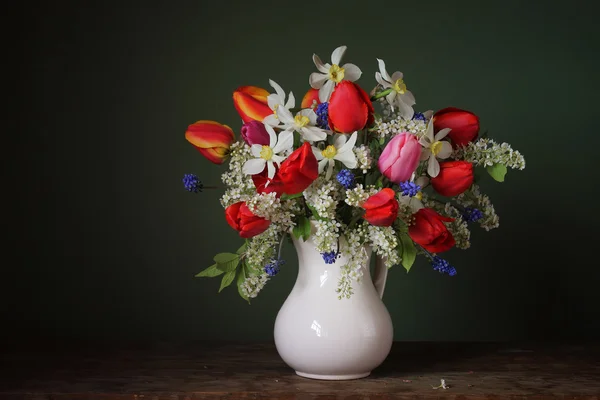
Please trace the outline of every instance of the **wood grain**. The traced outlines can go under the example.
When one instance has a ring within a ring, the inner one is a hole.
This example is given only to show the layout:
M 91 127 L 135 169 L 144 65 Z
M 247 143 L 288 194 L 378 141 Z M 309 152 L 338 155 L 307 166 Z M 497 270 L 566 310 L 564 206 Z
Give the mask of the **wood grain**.
M 70 400 L 81 399 L 101 400 L 166 399 L 172 400 L 217 399 L 382 399 L 591 399 L 600 400 L 600 344 L 583 345 L 464 343 L 427 343 L 395 342 L 387 361 L 368 378 L 353 381 L 325 382 L 298 377 L 281 361 L 272 343 L 230 343 L 202 342 L 181 344 L 161 343 L 156 344 L 66 345 L 46 344 L 35 348 L 6 350 L 2 358 L 2 373 L 0 379 L 0 399 Z M 450 389 L 432 389 L 440 383 L 444 378 Z

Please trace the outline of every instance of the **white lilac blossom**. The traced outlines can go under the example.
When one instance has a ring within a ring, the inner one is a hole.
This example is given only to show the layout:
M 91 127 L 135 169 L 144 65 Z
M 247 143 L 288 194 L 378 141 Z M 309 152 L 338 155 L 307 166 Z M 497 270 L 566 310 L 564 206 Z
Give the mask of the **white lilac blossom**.
M 229 171 L 222 174 L 221 178 L 223 183 L 228 187 L 220 200 L 221 205 L 225 208 L 234 203 L 247 200 L 257 192 L 253 182 L 248 176 L 243 173 L 243 164 L 252 157 L 250 147 L 245 143 L 240 141 L 233 143 L 230 149 Z
M 377 58 L 379 70 L 376 74 L 376 81 L 385 89 L 391 89 L 390 93 L 386 96 L 386 101 L 391 105 L 392 109 L 397 108 L 400 115 L 408 120 L 412 119 L 414 112 L 412 106 L 416 104 L 414 96 L 407 88 L 404 82 L 402 72 L 398 71 L 394 72 L 390 78 L 385 66 L 385 62 Z
M 379 118 L 375 119 L 375 125 L 373 129 L 379 138 L 385 138 L 389 136 L 393 136 L 401 132 L 408 132 L 416 135 L 420 137 L 424 135 L 427 129 L 427 120 L 431 119 L 432 112 L 427 112 L 425 113 L 416 113 L 413 117 L 413 119 L 406 119 L 401 116 L 393 116 L 389 118 Z
M 462 213 L 450 203 L 446 203 L 444 207 L 444 214 L 454 219 L 454 221 L 447 224 L 446 225 L 448 229 L 451 233 L 454 238 L 456 243 L 456 247 L 464 250 L 470 248 L 470 237 L 471 233 L 469 229 L 467 221 L 463 217 Z
M 261 173 L 267 166 L 267 175 L 270 180 L 274 177 L 276 169 L 275 164 L 279 165 L 287 156 L 293 146 L 293 133 L 288 131 L 283 131 L 278 136 L 271 125 L 265 124 L 265 127 L 269 135 L 270 140 L 269 145 L 265 145 L 255 144 L 251 146 L 251 153 L 256 158 L 248 160 L 243 167 L 243 172 L 248 175 L 255 175 Z
M 323 103 L 328 102 L 331 95 L 336 85 L 343 80 L 347 80 L 353 82 L 360 78 L 362 72 L 355 64 L 347 63 L 340 67 L 341 60 L 347 48 L 346 46 L 340 46 L 334 50 L 331 56 L 331 64 L 322 62 L 318 55 L 313 54 L 313 61 L 319 72 L 312 73 L 309 78 L 309 83 L 312 88 L 319 89 L 319 100 Z
M 434 135 L 433 120 L 430 120 L 424 135 L 419 139 L 419 143 L 424 147 L 421 154 L 421 161 L 428 160 L 427 172 L 431 177 L 435 177 L 439 174 L 440 168 L 439 163 L 436 159 L 446 159 L 452 154 L 452 145 L 447 141 L 442 141 L 450 131 L 450 128 L 444 128 Z
M 377 193 L 377 189 L 373 186 L 369 185 L 365 191 L 362 184 L 357 184 L 355 188 L 348 190 L 344 193 L 346 194 L 345 203 L 351 206 L 356 207 L 360 207 L 368 198 L 370 196 Z
M 366 240 L 367 233 L 365 228 L 366 224 L 360 224 L 353 228 L 346 228 L 343 233 L 346 240 L 342 241 L 341 254 L 349 259 L 345 265 L 341 266 L 340 277 L 336 291 L 339 299 L 345 298 L 347 299 L 351 297 L 353 293 L 352 282 L 359 282 L 363 275 L 363 271 L 369 259 L 369 255 L 364 245 Z
M 279 120 L 277 114 L 277 109 L 281 106 L 289 110 L 295 107 L 295 98 L 292 92 L 290 91 L 287 101 L 285 93 L 279 84 L 278 84 L 272 80 L 269 80 L 270 85 L 275 89 L 276 93 L 274 94 L 270 94 L 267 98 L 268 105 L 274 113 L 268 116 L 263 119 L 263 123 L 273 126 L 279 125 Z
M 285 232 L 295 224 L 293 223 L 294 213 L 289 210 L 285 210 L 282 206 L 282 202 L 275 192 L 258 194 L 256 194 L 245 202 L 252 212 L 256 215 L 267 219 L 273 224 L 278 224 L 279 230 Z M 291 203 L 295 204 L 295 202 L 284 202 L 290 204 Z
M 297 131 L 302 137 L 306 141 L 312 142 L 325 140 L 327 136 L 327 132 L 317 126 L 317 115 L 312 109 L 304 109 L 300 111 L 294 116 L 292 114 L 286 107 L 279 107 L 277 116 L 282 125 L 276 126 L 289 132 Z
M 511 146 L 507 143 L 498 144 L 493 139 L 482 138 L 474 142 L 469 143 L 465 146 L 458 147 L 452 154 L 452 158 L 467 161 L 473 163 L 474 165 L 487 167 L 496 164 L 502 164 L 510 168 L 522 170 L 525 168 L 525 160 L 519 151 L 513 150 Z
M 244 282 L 240 285 L 240 289 L 243 295 L 249 298 L 256 298 L 260 291 L 262 290 L 269 279 L 269 277 L 266 272 L 262 271 L 257 274 L 251 275 L 246 278 Z
M 336 215 L 335 214 L 337 203 L 341 197 L 340 188 L 334 181 L 321 176 L 316 179 L 304 192 L 303 195 L 307 205 L 315 209 L 321 218 L 335 219 Z
M 356 168 L 362 171 L 363 174 L 367 174 L 372 167 L 373 161 L 369 147 L 363 144 L 354 148 L 354 152 L 357 162 Z
M 357 160 L 353 149 L 357 139 L 357 132 L 354 132 L 349 138 L 344 134 L 340 134 L 336 135 L 333 145 L 328 145 L 323 151 L 313 146 L 313 152 L 318 161 L 318 166 L 320 175 L 327 167 L 326 175 L 326 179 L 329 180 L 333 173 L 335 161 L 339 161 L 348 168 L 353 169 L 357 167 Z
M 477 208 L 484 216 L 477 221 L 483 229 L 487 231 L 499 227 L 499 218 L 488 196 L 481 193 L 478 185 L 474 184 L 464 193 L 457 196 L 455 200 L 460 205 L 467 208 Z
M 393 227 L 388 227 L 368 225 L 367 229 L 368 233 L 368 239 L 374 251 L 385 260 L 385 265 L 388 269 L 402 261 L 401 260 L 397 252 L 398 240 Z
M 338 247 L 340 228 L 342 227 L 341 223 L 335 220 L 330 220 L 326 219 L 324 220 L 315 220 L 314 223 L 317 231 L 314 233 L 313 238 L 317 251 L 321 253 L 338 252 Z

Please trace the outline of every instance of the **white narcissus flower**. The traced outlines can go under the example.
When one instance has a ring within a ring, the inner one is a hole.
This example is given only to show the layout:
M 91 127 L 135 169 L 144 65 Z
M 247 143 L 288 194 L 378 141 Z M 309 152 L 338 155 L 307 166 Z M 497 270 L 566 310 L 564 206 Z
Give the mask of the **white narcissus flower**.
M 312 73 L 309 78 L 309 82 L 312 88 L 319 89 L 319 100 L 323 103 L 328 101 L 336 85 L 343 80 L 347 80 L 353 82 L 360 78 L 362 71 L 356 65 L 349 63 L 339 66 L 343 55 L 347 48 L 346 46 L 340 46 L 333 51 L 331 57 L 332 64 L 326 63 L 324 64 L 316 54 L 313 54 L 313 61 L 319 72 Z
M 313 152 L 318 161 L 319 173 L 323 172 L 326 166 L 328 167 L 326 174 L 326 179 L 329 180 L 333 172 L 335 160 L 342 162 L 347 168 L 354 169 L 357 165 L 357 160 L 353 150 L 355 144 L 357 139 L 357 132 L 354 132 L 347 141 L 347 135 L 343 134 L 338 135 L 335 140 L 333 145 L 329 145 L 323 150 L 313 147 Z
M 396 106 L 399 110 L 400 115 L 406 119 L 411 120 L 414 114 L 412 106 L 416 104 L 414 96 L 407 88 L 403 80 L 403 74 L 399 71 L 394 72 L 391 77 L 386 70 L 385 63 L 382 59 L 377 59 L 379 66 L 379 72 L 376 72 L 376 81 L 386 89 L 393 89 L 386 97 L 387 102 L 391 105 L 392 109 Z
M 276 127 L 292 132 L 295 131 L 299 132 L 305 141 L 311 142 L 324 140 L 327 136 L 326 132 L 316 126 L 317 122 L 317 114 L 311 109 L 304 109 L 300 111 L 294 116 L 292 114 L 287 108 L 282 106 L 283 107 L 278 107 L 278 111 L 277 118 L 282 125 Z
M 446 159 L 452 154 L 452 145 L 447 141 L 440 141 L 452 130 L 449 128 L 444 128 L 434 135 L 433 119 L 430 119 L 425 134 L 419 139 L 419 143 L 424 147 L 421 154 L 421 161 L 428 160 L 427 172 L 431 177 L 435 177 L 439 174 L 440 168 L 439 163 L 436 159 Z
M 245 162 L 242 169 L 243 173 L 249 175 L 253 175 L 261 173 L 266 165 L 268 172 L 268 178 L 271 179 L 274 177 L 276 171 L 275 164 L 279 165 L 287 156 L 288 150 L 291 150 L 293 146 L 293 132 L 287 131 L 282 131 L 278 137 L 271 125 L 265 124 L 265 128 L 269 135 L 270 141 L 269 145 L 265 145 L 255 144 L 251 146 L 251 153 L 255 158 Z
M 277 111 L 280 106 L 290 109 L 295 107 L 295 98 L 292 92 L 290 91 L 287 102 L 285 93 L 279 84 L 278 84 L 272 80 L 269 80 L 270 85 L 275 89 L 276 93 L 274 94 L 270 94 L 267 98 L 268 106 L 273 110 L 273 114 L 268 116 L 263 119 L 263 123 L 275 126 L 279 124 L 279 121 L 277 115 Z

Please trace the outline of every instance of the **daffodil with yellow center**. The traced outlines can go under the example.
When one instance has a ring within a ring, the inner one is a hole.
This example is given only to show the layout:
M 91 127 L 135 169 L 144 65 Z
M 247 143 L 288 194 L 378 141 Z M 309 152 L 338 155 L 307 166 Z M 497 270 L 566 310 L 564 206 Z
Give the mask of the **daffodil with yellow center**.
M 392 109 L 397 108 L 400 115 L 404 118 L 410 120 L 414 116 L 414 111 L 412 107 L 416 104 L 413 94 L 408 90 L 403 78 L 402 72 L 398 71 L 394 72 L 391 76 L 387 73 L 384 60 L 378 59 L 379 70 L 376 74 L 376 81 L 385 89 L 391 89 L 389 94 L 387 94 L 386 99 L 392 108 Z
M 276 171 L 275 164 L 279 165 L 287 157 L 293 146 L 293 133 L 288 131 L 283 131 L 278 135 L 270 125 L 264 124 L 265 128 L 269 135 L 269 145 L 255 144 L 251 146 L 251 154 L 256 157 L 245 162 L 242 168 L 243 173 L 249 175 L 255 175 L 264 171 L 265 167 L 267 168 L 267 175 L 269 179 L 273 178 Z
M 327 133 L 322 129 L 316 126 L 317 120 L 317 116 L 313 109 L 304 109 L 298 112 L 295 116 L 284 106 L 279 106 L 277 109 L 277 119 L 282 124 L 275 127 L 291 132 L 295 131 L 299 132 L 303 139 L 310 142 L 321 141 L 327 137 Z
M 419 140 L 419 142 L 423 147 L 421 155 L 421 161 L 428 160 L 427 174 L 428 173 L 430 177 L 435 177 L 439 174 L 440 168 L 439 163 L 437 159 L 446 159 L 452 154 L 452 145 L 447 141 L 443 141 L 441 140 L 447 136 L 451 129 L 447 128 L 441 130 L 436 134 L 434 135 L 433 119 L 430 119 L 425 133 Z
M 279 119 L 277 113 L 277 111 L 280 106 L 289 109 L 295 107 L 295 98 L 292 92 L 290 92 L 286 102 L 286 96 L 284 91 L 281 86 L 272 80 L 269 80 L 271 86 L 275 89 L 276 93 L 267 96 L 267 102 L 269 107 L 273 110 L 273 114 L 268 116 L 263 119 L 263 123 L 268 124 L 272 126 L 277 126 L 279 123 Z
M 299 114 L 294 117 L 294 122 L 297 129 L 300 129 L 305 127 L 310 123 L 310 119 L 308 116 Z
M 354 132 L 348 139 L 348 135 L 344 134 L 340 134 L 335 137 L 334 143 L 321 150 L 313 146 L 313 153 L 318 161 L 319 173 L 323 173 L 323 172 L 327 166 L 326 179 L 330 179 L 333 173 L 336 160 L 339 161 L 348 168 L 353 169 L 357 167 L 357 160 L 353 149 L 357 139 L 357 132 Z
M 331 64 L 322 62 L 320 58 L 315 54 L 313 54 L 313 61 L 319 72 L 312 73 L 309 78 L 309 82 L 312 88 L 319 89 L 319 100 L 323 103 L 328 101 L 336 85 L 343 80 L 347 80 L 353 82 L 360 78 L 362 71 L 356 65 L 349 63 L 344 64 L 340 66 L 341 59 L 346 50 L 346 46 L 340 46 L 333 51 L 331 57 Z

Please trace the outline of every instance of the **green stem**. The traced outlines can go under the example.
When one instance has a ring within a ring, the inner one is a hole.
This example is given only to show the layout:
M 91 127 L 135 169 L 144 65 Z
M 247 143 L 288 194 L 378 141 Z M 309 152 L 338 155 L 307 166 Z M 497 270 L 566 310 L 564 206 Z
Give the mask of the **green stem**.
M 378 93 L 371 97 L 371 101 L 377 100 L 381 98 L 386 96 L 394 90 L 392 88 L 388 88 L 388 89 Z

